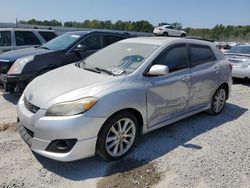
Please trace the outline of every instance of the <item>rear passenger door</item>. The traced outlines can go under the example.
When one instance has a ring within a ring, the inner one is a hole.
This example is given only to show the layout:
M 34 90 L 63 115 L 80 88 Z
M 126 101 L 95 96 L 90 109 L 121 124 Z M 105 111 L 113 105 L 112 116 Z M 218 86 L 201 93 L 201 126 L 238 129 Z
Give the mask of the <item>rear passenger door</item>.
M 31 31 L 15 31 L 14 34 L 15 39 L 16 49 L 28 48 L 29 47 L 40 46 L 41 44 L 41 42 L 35 34 Z
M 201 45 L 191 44 L 190 46 L 189 44 L 189 49 L 191 68 L 191 88 L 189 104 L 189 110 L 196 110 L 200 108 L 206 107 L 211 101 L 211 97 L 213 94 L 214 90 L 217 86 L 217 83 L 219 79 L 219 70 L 217 65 L 216 64 L 215 57 L 210 47 L 205 45 Z

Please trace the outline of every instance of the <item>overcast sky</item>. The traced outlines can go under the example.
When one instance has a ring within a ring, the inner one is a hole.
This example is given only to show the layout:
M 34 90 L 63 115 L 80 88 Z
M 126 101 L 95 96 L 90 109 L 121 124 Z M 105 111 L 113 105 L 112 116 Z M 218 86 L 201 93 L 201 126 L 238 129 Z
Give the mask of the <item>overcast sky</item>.
M 211 28 L 217 24 L 232 25 L 250 25 L 250 0 L 153 0 L 89 0 L 26 0 L 0 0 L 0 22 L 15 22 L 16 18 L 19 20 L 28 20 L 34 18 L 39 20 L 52 19 L 56 19 L 63 22 L 68 21 L 82 21 L 87 19 L 111 20 L 114 22 L 118 20 L 127 21 L 147 20 L 154 25 L 158 25 L 159 22 L 167 22 L 171 23 L 176 21 L 182 23 L 184 27 L 203 27 Z

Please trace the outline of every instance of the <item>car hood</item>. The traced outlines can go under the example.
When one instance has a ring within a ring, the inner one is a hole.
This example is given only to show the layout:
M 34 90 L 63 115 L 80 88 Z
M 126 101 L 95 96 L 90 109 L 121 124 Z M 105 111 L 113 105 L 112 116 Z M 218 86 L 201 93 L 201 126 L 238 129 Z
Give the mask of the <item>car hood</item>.
M 39 48 L 27 48 L 23 49 L 17 50 L 6 52 L 0 55 L 0 59 L 5 61 L 6 62 L 13 62 L 20 58 L 32 55 L 37 55 L 46 53 L 51 52 L 53 51 L 45 49 Z
M 81 68 L 76 67 L 74 63 L 66 66 L 56 69 L 38 77 L 33 80 L 26 88 L 24 92 L 24 95 L 29 102 L 43 109 L 47 109 L 54 104 L 62 102 L 76 100 L 85 97 L 92 96 L 96 96 L 97 94 L 110 88 L 120 84 L 124 80 L 125 76 L 120 76 L 116 77 L 108 75 L 102 74 L 97 73 L 85 70 Z

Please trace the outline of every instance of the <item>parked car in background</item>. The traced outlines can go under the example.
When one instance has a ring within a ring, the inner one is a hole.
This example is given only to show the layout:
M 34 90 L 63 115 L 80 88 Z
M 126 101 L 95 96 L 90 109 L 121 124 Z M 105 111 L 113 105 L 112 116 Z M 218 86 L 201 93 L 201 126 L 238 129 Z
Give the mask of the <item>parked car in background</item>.
M 42 46 L 7 52 L 1 55 L 0 56 L 0 80 L 3 85 L 5 90 L 11 92 L 15 91 L 17 92 L 22 91 L 29 82 L 34 78 L 51 70 L 67 64 L 79 61 L 85 58 L 100 49 L 113 43 L 126 38 L 131 37 L 131 35 L 114 32 L 86 31 L 75 31 L 66 33 L 55 38 Z
M 56 37 L 57 36 L 53 30 L 37 29 L 30 29 L 10 28 L 0 28 L 0 54 L 7 51 L 25 48 L 39 46 L 43 44 Z
M 188 34 L 184 31 L 174 28 L 174 26 L 170 25 L 161 25 L 163 26 L 158 26 L 154 28 L 153 34 L 159 36 L 171 36 L 182 37 L 186 37 L 187 35 Z
M 227 59 L 231 62 L 233 68 L 232 72 L 232 76 L 238 78 L 250 78 L 250 45 L 237 45 L 225 53 L 224 54 Z
M 214 115 L 221 113 L 230 94 L 232 80 L 230 64 L 219 50 L 214 43 L 194 39 L 144 37 L 145 38 L 132 38 L 120 41 L 105 48 L 88 57 L 83 61 L 56 69 L 34 79 L 26 88 L 18 103 L 18 118 L 17 127 L 22 137 L 34 152 L 49 158 L 61 161 L 70 161 L 92 156 L 96 153 L 105 159 L 116 160 L 126 155 L 133 146 L 140 134 L 144 134 L 151 131 L 205 110 Z

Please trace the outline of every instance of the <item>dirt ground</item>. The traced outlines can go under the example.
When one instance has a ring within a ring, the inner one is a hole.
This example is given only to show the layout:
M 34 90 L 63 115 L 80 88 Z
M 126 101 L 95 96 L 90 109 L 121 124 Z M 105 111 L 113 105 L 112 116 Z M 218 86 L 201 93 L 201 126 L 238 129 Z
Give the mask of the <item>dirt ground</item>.
M 235 187 L 250 188 L 250 94 L 250 82 L 241 80 L 237 80 L 234 84 L 231 98 L 228 101 L 223 112 L 217 116 L 211 116 L 205 113 L 202 113 L 185 119 L 141 137 L 134 150 L 126 157 L 120 161 L 112 162 L 107 162 L 98 157 L 94 157 L 73 162 L 65 163 L 53 161 L 32 153 L 26 144 L 21 139 L 15 128 L 15 123 L 16 118 L 15 109 L 15 105 L 18 99 L 18 95 L 0 94 L 0 187 L 84 187 L 111 188 L 115 187 L 119 188 L 136 187 L 142 188 L 147 187 L 159 188 L 174 187 Z

